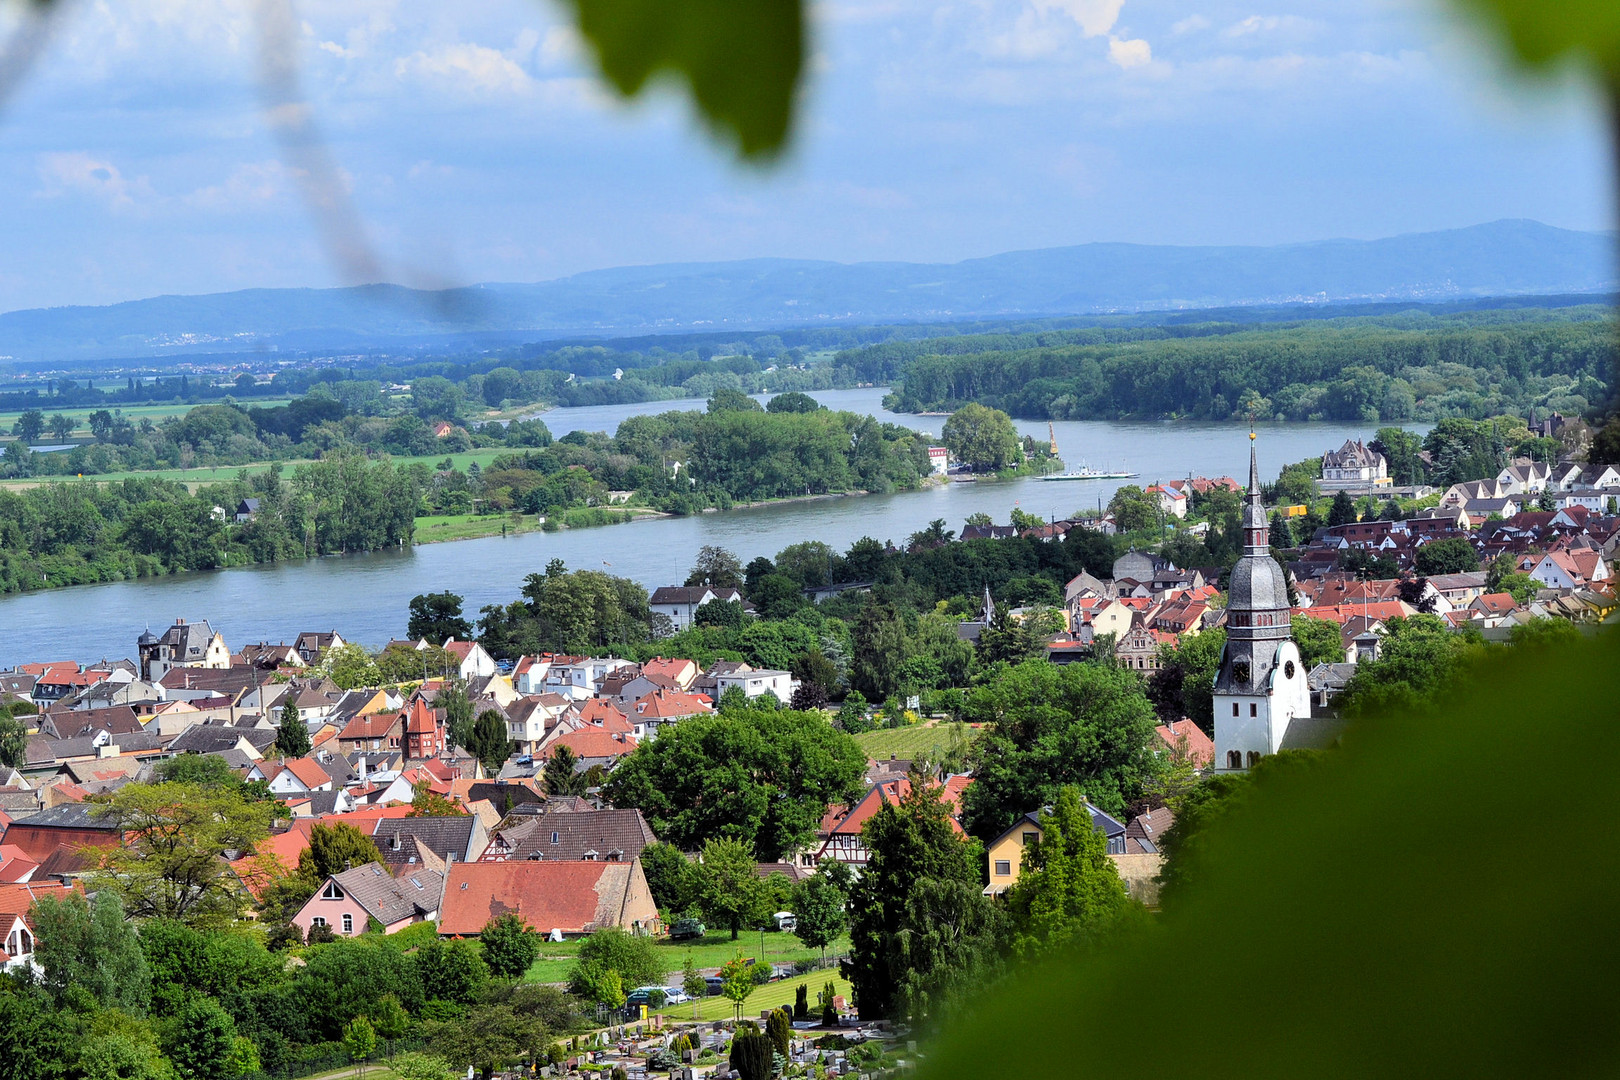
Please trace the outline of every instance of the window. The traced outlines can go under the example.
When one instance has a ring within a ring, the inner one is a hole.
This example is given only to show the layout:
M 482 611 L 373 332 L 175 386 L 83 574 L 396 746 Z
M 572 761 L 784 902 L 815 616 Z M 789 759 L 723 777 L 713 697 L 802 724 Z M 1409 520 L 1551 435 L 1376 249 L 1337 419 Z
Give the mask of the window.
M 1252 717 L 1257 717 L 1257 703 L 1251 702 L 1249 706 L 1249 715 Z
M 996 876 L 1010 876 L 1010 860 L 996 860 L 994 866 L 994 872 Z
M 352 914 L 348 913 L 344 913 L 342 917 L 342 930 L 345 935 L 353 935 L 354 923 Z
M 553 845 L 558 844 L 560 840 L 560 834 L 556 831 L 551 832 L 551 842 Z
M 326 926 L 328 921 L 323 917 L 317 916 L 312 919 L 312 926 Z
M 1036 840 L 1037 834 L 1034 832 L 1027 831 L 1022 833 L 1022 843 L 1024 846 L 1028 846 Z
M 1233 750 L 1227 752 L 1227 768 L 1232 769 L 1242 769 L 1242 755 L 1240 751 Z
M 322 893 L 322 898 L 332 900 L 344 899 L 345 894 L 341 887 L 334 881 L 329 881 Z
M 1259 752 L 1255 751 L 1248 751 L 1248 766 L 1252 768 L 1259 762 L 1261 756 Z
M 1232 705 L 1232 715 L 1235 717 L 1239 715 L 1239 705 L 1235 701 Z

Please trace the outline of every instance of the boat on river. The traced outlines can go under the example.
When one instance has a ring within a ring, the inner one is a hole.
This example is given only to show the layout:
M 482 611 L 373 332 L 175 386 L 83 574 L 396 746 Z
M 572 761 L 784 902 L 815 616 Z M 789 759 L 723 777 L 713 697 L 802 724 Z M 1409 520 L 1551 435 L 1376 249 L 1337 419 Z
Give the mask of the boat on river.
M 1044 481 L 1080 481 L 1136 478 L 1140 474 L 1124 470 L 1114 471 L 1092 469 L 1083 462 L 1079 469 L 1063 473 L 1044 475 L 1038 478 Z M 1053 426 L 1049 421 L 1049 434 L 1052 457 L 1058 457 L 1058 449 Z

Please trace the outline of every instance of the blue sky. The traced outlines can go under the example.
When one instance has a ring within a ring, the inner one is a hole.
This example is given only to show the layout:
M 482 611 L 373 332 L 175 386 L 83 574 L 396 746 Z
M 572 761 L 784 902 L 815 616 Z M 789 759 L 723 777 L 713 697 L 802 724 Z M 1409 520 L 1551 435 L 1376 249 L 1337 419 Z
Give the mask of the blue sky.
M 772 256 L 857 260 L 950 261 L 1009 250 L 1098 241 L 1266 244 L 1343 236 L 1368 238 L 1521 216 L 1582 230 L 1610 227 L 1607 163 L 1598 109 L 1574 81 L 1532 83 L 1504 71 L 1478 43 L 1423 3 L 1376 0 L 1282 0 L 1254 3 L 1123 0 L 835 0 L 812 10 L 813 53 L 797 139 L 788 156 L 768 170 L 739 165 L 705 135 L 678 92 L 624 105 L 596 87 L 559 7 L 536 0 L 331 0 L 301 4 L 298 52 L 307 94 L 388 278 L 418 284 L 540 280 L 609 265 Z M 345 283 L 322 249 L 261 113 L 254 78 L 257 34 L 249 0 L 67 0 L 50 44 L 0 117 L 0 310 L 262 286 L 320 286 Z

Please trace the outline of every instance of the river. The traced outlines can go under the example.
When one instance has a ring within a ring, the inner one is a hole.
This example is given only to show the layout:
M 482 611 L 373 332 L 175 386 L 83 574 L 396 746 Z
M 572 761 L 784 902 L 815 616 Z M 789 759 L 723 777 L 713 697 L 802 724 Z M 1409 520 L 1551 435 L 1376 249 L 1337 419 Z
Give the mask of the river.
M 291 641 L 299 632 L 335 630 L 372 648 L 403 634 L 409 600 L 418 593 L 449 590 L 464 596 L 466 613 L 515 598 L 523 577 L 560 558 L 572 569 L 600 569 L 636 580 L 649 589 L 682 582 L 700 546 L 720 544 L 747 561 L 807 539 L 821 539 L 841 551 L 863 536 L 899 542 L 937 517 L 958 531 L 969 514 L 982 510 L 1004 524 L 1014 506 L 1049 519 L 1105 503 L 1120 482 L 1149 483 L 1193 474 L 1247 476 L 1247 427 L 1234 423 L 1070 421 L 1054 424 L 1061 455 L 1069 466 L 1126 467 L 1141 474 L 1138 481 L 1047 482 L 1029 478 L 1007 482 L 954 483 L 918 492 L 799 501 L 681 518 L 659 518 L 606 527 L 422 545 L 411 549 L 41 591 L 0 597 L 0 619 L 13 629 L 0 641 L 0 668 L 32 660 L 73 659 L 84 662 L 133 656 L 135 639 L 147 625 L 159 631 L 178 618 L 210 621 L 232 649 L 257 641 Z M 1352 438 L 1368 438 L 1375 425 L 1260 424 L 1258 444 L 1263 478 L 1273 478 L 1282 464 L 1316 456 Z M 541 416 L 556 436 L 575 430 L 612 430 L 627 416 L 703 406 L 701 400 L 551 410 Z M 893 414 L 881 408 L 882 388 L 815 392 L 813 396 L 831 408 L 867 413 L 883 420 L 938 434 L 944 418 Z M 1018 421 L 1019 432 L 1046 438 L 1045 423 Z

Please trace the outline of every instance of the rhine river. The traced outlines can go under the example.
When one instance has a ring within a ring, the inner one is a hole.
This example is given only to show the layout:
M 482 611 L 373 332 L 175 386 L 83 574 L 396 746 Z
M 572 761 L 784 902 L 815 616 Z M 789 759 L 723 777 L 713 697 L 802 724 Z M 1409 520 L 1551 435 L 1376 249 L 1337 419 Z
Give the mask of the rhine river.
M 899 543 L 937 517 L 959 532 L 967 515 L 981 510 L 1005 524 L 1013 507 L 1050 519 L 1104 503 L 1121 483 L 1147 484 L 1192 475 L 1247 477 L 1249 430 L 1240 423 L 1069 421 L 1053 425 L 1065 465 L 1138 472 L 1137 480 L 1048 482 L 1030 478 L 1007 482 L 952 483 L 916 492 L 809 500 L 679 518 L 661 518 L 599 528 L 427 544 L 410 549 L 42 591 L 0 598 L 0 621 L 12 628 L 0 645 L 0 668 L 28 661 L 72 659 L 84 662 L 133 656 L 135 639 L 147 625 L 160 630 L 179 618 L 210 621 L 233 650 L 248 642 L 292 640 L 299 632 L 333 630 L 373 648 L 404 634 L 409 599 L 419 593 L 448 590 L 462 595 L 470 618 L 484 605 L 515 600 L 523 578 L 559 558 L 571 569 L 600 569 L 636 580 L 649 589 L 682 582 L 699 548 L 708 543 L 731 549 L 745 562 L 803 540 L 821 540 L 842 551 L 864 535 Z M 1369 438 L 1376 425 L 1260 424 L 1258 445 L 1263 479 L 1272 480 L 1282 465 L 1336 449 L 1348 438 Z M 579 429 L 611 431 L 628 415 L 703 408 L 703 401 L 664 402 L 551 410 L 541 416 L 556 436 Z M 893 414 L 881 408 L 882 388 L 815 392 L 813 396 L 831 408 L 866 413 L 887 421 L 938 435 L 945 418 Z M 1019 432 L 1046 439 L 1045 422 L 1016 421 Z

